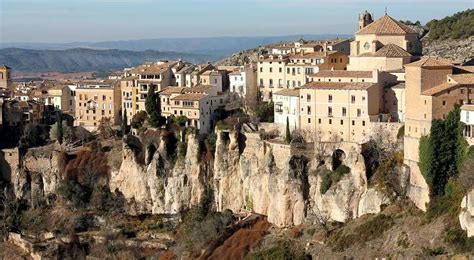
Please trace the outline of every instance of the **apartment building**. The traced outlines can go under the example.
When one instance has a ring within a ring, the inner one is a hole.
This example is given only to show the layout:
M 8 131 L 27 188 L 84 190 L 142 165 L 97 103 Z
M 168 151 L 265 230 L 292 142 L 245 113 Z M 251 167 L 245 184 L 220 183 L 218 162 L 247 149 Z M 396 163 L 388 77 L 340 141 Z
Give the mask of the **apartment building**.
M 64 112 L 68 112 L 70 109 L 70 92 L 67 85 L 57 85 L 53 87 L 49 89 L 48 89 L 44 95 L 44 104 L 53 106 L 56 109 L 60 110 Z
M 291 131 L 295 130 L 300 128 L 300 88 L 295 88 L 293 89 L 284 89 L 279 91 L 274 94 L 274 123 L 278 124 L 282 127 L 286 127 L 287 121 L 288 119 L 289 126 Z
M 218 91 L 217 86 L 211 85 L 199 85 L 190 88 L 186 87 L 169 87 L 159 92 L 162 115 L 167 118 L 172 117 L 184 116 L 188 119 L 187 126 L 198 128 L 200 133 L 208 133 L 213 129 L 215 122 L 215 111 L 219 108 L 224 107 L 227 96 L 224 94 Z
M 463 133 L 469 145 L 474 145 L 474 104 L 466 104 L 462 106 L 461 107 L 461 120 L 465 125 L 465 127 Z
M 101 82 L 79 82 L 76 91 L 75 125 L 84 127 L 89 130 L 97 130 L 100 123 L 103 118 L 108 118 L 114 126 L 115 125 L 119 124 L 121 116 L 120 112 L 121 110 L 121 98 L 120 83 L 116 81 L 105 81 Z
M 229 74 L 229 90 L 231 93 L 235 93 L 240 96 L 238 97 L 252 99 L 256 100 L 257 92 L 257 71 L 256 64 L 249 64 L 240 67 Z
M 429 134 L 433 119 L 445 119 L 455 104 L 466 105 L 465 108 L 469 108 L 473 101 L 474 93 L 474 74 L 464 70 L 460 67 L 455 68 L 451 61 L 440 58 L 428 57 L 424 57 L 417 61 L 406 65 L 406 112 L 405 125 L 404 148 L 404 163 L 410 167 L 411 173 L 411 183 L 414 187 L 427 188 L 418 166 L 419 158 L 419 143 L 421 137 Z
M 22 127 L 30 123 L 40 123 L 43 119 L 44 105 L 39 102 L 31 100 L 26 101 L 22 101 L 14 99 L 12 100 L 4 100 L 3 107 L 3 124 L 12 127 Z
M 382 71 L 398 70 L 403 68 L 403 65 L 408 63 L 412 60 L 412 56 L 418 56 L 421 52 L 421 44 L 416 31 L 387 15 L 383 16 L 374 22 L 370 13 L 366 12 L 359 16 L 359 31 L 355 33 L 355 40 L 351 42 L 350 64 L 348 66 L 348 70 L 366 70 L 371 71 L 375 69 Z
M 299 53 L 293 53 L 289 55 L 276 55 L 260 56 L 257 67 L 258 81 L 259 87 L 263 94 L 264 100 L 268 100 L 272 99 L 272 94 L 280 88 L 291 88 L 300 87 L 308 82 L 308 76 L 322 70 L 345 70 L 349 60 L 346 54 L 336 51 L 321 51 L 305 53 L 302 49 Z
M 11 82 L 11 68 L 5 65 L 1 65 L 3 66 L 0 66 L 0 89 L 6 89 L 10 86 Z

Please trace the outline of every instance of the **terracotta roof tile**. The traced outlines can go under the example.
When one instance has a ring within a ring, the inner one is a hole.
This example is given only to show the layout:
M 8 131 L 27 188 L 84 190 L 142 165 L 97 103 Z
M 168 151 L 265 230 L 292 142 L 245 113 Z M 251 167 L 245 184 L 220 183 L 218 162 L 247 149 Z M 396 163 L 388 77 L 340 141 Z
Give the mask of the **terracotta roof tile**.
M 419 60 L 415 62 L 405 65 L 407 67 L 451 67 L 453 66 L 453 62 L 447 59 L 436 57 L 424 56 Z
M 338 70 L 323 70 L 309 76 L 314 77 L 331 77 L 352 78 L 372 78 L 373 71 L 358 71 Z
M 458 74 L 450 75 L 449 77 L 454 81 L 457 83 L 465 85 L 474 85 L 474 73 L 466 73 L 464 74 Z
M 358 56 L 363 57 L 409 57 L 412 55 L 406 51 L 402 48 L 397 45 L 393 44 L 387 44 L 378 50 L 374 53 L 365 53 Z
M 275 93 L 274 94 L 274 95 L 289 96 L 294 96 L 298 97 L 299 96 L 299 92 L 300 92 L 299 88 L 294 88 L 296 89 L 284 89 L 279 91 Z
M 306 84 L 301 88 L 304 89 L 324 89 L 345 90 L 366 90 L 371 87 L 378 84 L 374 83 L 370 83 L 340 82 L 311 82 Z
M 197 101 L 202 99 L 207 96 L 208 96 L 207 94 L 197 93 L 184 93 L 186 94 L 182 94 L 171 99 L 174 100 L 186 100 Z
M 398 21 L 387 15 L 385 15 L 355 33 L 357 34 L 368 34 L 387 35 L 391 35 L 412 34 L 417 34 L 414 30 L 408 26 Z
M 446 82 L 441 84 L 426 90 L 422 92 L 422 95 L 431 96 L 435 95 L 439 93 L 455 87 L 459 86 L 459 84 L 453 83 L 448 83 Z

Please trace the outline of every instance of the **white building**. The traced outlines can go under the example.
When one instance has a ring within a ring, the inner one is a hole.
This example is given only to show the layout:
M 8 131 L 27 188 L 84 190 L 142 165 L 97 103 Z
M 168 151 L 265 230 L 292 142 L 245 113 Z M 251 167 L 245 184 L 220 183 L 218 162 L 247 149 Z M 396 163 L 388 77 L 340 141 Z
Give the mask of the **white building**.
M 229 76 L 230 88 L 230 92 L 238 94 L 241 98 L 252 97 L 256 96 L 257 88 L 257 84 L 256 80 L 257 78 L 256 67 L 253 65 L 247 65 L 241 67 L 237 70 L 230 73 Z
M 461 116 L 460 120 L 465 124 L 464 135 L 469 144 L 470 145 L 474 145 L 474 104 L 466 104 L 461 107 Z
M 284 89 L 279 91 L 274 94 L 274 122 L 283 126 L 286 127 L 287 121 L 288 119 L 289 123 L 290 131 L 300 128 L 300 124 L 299 120 L 300 116 L 300 108 L 299 95 L 300 91 L 298 87 L 294 89 Z

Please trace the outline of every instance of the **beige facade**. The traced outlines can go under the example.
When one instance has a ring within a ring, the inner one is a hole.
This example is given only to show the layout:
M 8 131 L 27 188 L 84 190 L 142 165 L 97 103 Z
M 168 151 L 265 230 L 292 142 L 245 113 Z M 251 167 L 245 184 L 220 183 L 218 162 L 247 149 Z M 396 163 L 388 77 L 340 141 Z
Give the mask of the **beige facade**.
M 83 127 L 90 130 L 96 130 L 100 124 L 101 120 L 107 117 L 113 125 L 119 124 L 121 117 L 120 111 L 121 109 L 121 93 L 119 85 L 119 82 L 98 82 L 100 83 L 93 84 L 89 83 L 80 85 L 76 90 L 76 94 L 75 125 Z
M 460 74 L 453 74 L 454 70 L 451 62 L 440 58 L 424 57 L 419 61 L 406 65 L 406 112 L 405 125 L 404 148 L 404 163 L 410 167 L 410 183 L 414 192 L 408 196 L 417 197 L 416 190 L 428 190 L 427 185 L 421 174 L 418 164 L 419 160 L 419 143 L 421 137 L 429 134 L 432 120 L 439 119 L 445 119 L 455 104 L 468 104 L 472 103 L 474 90 L 474 74 L 470 73 Z M 428 199 L 430 198 L 426 197 L 423 199 L 418 200 L 417 206 L 425 210 Z
M 67 86 L 65 85 L 59 85 L 61 86 L 56 86 L 47 90 L 47 92 L 45 95 L 45 105 L 51 105 L 60 110 L 64 112 L 68 112 L 70 109 L 70 101 L 69 103 L 70 97 L 69 98 L 70 92 Z
M 11 82 L 11 68 L 7 66 L 3 65 L 1 66 L 0 67 L 0 89 L 6 89 L 10 86 Z
M 359 31 L 355 33 L 355 40 L 351 42 L 350 63 L 347 70 L 370 70 L 377 69 L 381 71 L 389 71 L 402 69 L 404 64 L 409 63 L 412 59 L 412 55 L 419 55 L 421 52 L 421 44 L 416 31 L 387 15 L 383 16 L 374 22 L 372 22 L 372 16 L 366 12 L 359 17 Z

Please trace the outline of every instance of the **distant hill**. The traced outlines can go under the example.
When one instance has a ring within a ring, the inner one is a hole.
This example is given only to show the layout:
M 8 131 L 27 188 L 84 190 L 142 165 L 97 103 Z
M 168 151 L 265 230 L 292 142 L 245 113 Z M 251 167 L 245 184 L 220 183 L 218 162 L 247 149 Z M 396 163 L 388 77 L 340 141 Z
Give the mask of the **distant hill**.
M 461 39 L 465 39 L 470 37 L 474 35 L 474 9 L 469 9 L 464 11 L 457 13 L 451 16 L 448 16 L 440 20 L 435 19 L 428 22 L 426 25 L 429 31 L 428 39 L 432 40 Z
M 33 72 L 48 72 L 52 71 L 61 72 L 103 71 L 106 71 L 138 65 L 146 61 L 153 61 L 161 59 L 165 59 L 176 60 L 181 59 L 195 63 L 201 63 L 216 60 L 218 56 L 173 52 L 147 51 L 130 51 L 113 49 L 107 50 L 97 50 L 81 48 L 77 48 L 64 50 L 37 50 L 14 48 L 5 48 L 0 50 L 0 64 L 6 64 L 11 67 L 16 71 Z

